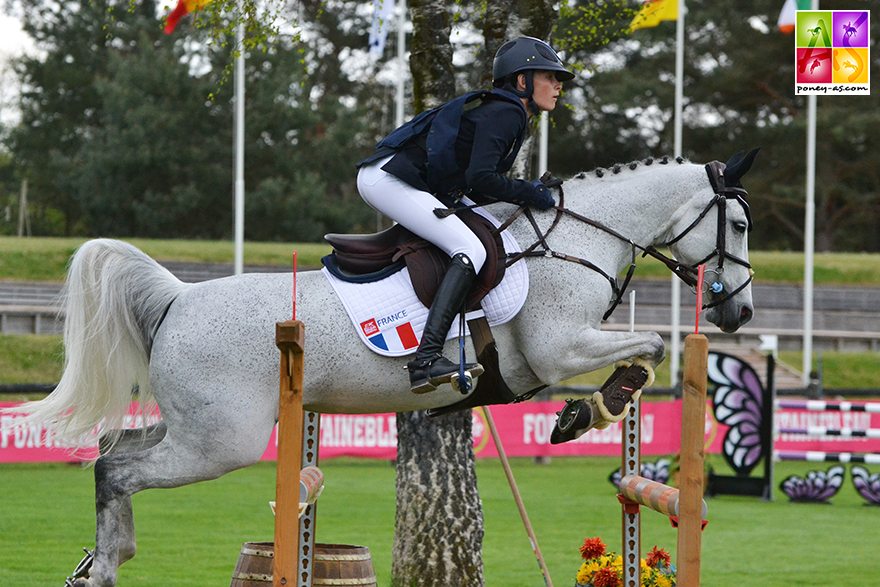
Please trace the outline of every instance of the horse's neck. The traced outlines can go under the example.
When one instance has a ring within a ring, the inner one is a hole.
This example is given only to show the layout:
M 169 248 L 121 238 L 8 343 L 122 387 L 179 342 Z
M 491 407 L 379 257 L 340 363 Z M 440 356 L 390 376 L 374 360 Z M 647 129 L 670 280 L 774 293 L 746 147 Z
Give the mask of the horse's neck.
M 686 204 L 692 200 L 705 182 L 706 176 L 701 167 L 691 164 L 671 163 L 667 165 L 643 166 L 633 170 L 625 169 L 618 174 L 600 179 L 596 178 L 572 181 L 571 196 L 566 198 L 566 204 L 573 209 L 584 209 L 584 215 L 604 224 L 636 243 L 643 246 L 662 244 L 672 236 L 670 232 L 686 211 Z
M 551 247 L 559 252 L 583 257 L 613 275 L 630 262 L 632 250 L 628 240 L 641 246 L 661 245 L 672 237 L 671 231 L 687 209 L 686 205 L 707 182 L 705 173 L 698 165 L 671 163 L 650 167 L 642 166 L 634 170 L 625 168 L 618 174 L 606 173 L 605 177 L 599 178 L 593 173 L 567 180 L 563 186 L 565 193 L 564 204 L 566 208 L 612 229 L 627 240 L 594 229 L 573 218 L 565 217 L 547 240 Z M 537 237 L 529 222 L 521 217 L 511 227 L 511 232 L 523 247 L 530 246 Z M 538 215 L 538 224 L 545 232 L 554 216 L 551 212 Z M 500 204 L 497 213 L 502 220 L 508 217 L 514 208 Z

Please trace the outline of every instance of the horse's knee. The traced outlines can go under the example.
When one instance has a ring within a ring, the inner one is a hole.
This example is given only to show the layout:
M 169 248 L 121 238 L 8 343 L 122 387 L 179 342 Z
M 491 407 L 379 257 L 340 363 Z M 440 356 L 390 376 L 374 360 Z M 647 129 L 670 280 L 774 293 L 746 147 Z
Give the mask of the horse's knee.
M 657 367 L 665 359 L 666 353 L 665 344 L 659 334 L 655 332 L 649 332 L 648 348 L 648 352 L 639 356 L 653 367 Z

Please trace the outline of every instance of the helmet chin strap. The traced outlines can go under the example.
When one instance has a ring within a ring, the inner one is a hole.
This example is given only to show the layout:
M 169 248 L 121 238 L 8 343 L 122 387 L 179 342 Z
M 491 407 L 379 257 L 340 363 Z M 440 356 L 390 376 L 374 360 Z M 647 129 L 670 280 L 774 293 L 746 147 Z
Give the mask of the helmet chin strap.
M 542 112 L 533 98 L 534 88 L 533 76 L 534 72 L 533 70 L 529 70 L 522 72 L 525 78 L 525 90 L 519 90 L 516 86 L 510 90 L 519 97 L 528 99 L 527 109 L 533 114 L 538 115 Z

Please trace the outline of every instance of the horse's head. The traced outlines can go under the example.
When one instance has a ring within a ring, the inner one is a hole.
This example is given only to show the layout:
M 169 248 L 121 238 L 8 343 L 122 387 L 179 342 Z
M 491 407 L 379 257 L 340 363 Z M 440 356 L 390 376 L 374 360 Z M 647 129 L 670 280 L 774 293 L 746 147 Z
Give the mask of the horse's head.
M 751 290 L 752 269 L 748 261 L 748 233 L 753 226 L 741 179 L 751 166 L 758 149 L 754 149 L 744 156 L 740 153 L 731 158 L 725 166 L 716 161 L 706 165 L 707 185 L 685 205 L 684 212 L 672 228 L 673 237 L 667 244 L 677 260 L 693 267 L 705 264 L 703 307 L 706 311 L 706 319 L 720 328 L 723 332 L 732 333 L 751 319 L 754 313 Z M 693 274 L 684 277 L 690 284 L 696 284 Z

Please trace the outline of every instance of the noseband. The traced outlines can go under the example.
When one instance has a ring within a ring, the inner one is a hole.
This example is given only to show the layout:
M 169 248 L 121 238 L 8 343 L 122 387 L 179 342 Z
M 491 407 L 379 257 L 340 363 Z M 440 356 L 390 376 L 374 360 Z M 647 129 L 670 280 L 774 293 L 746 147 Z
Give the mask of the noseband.
M 725 259 L 749 269 L 749 278 L 734 290 L 719 299 L 703 304 L 703 310 L 721 305 L 740 292 L 751 283 L 753 272 L 748 262 L 728 252 L 726 246 L 726 208 L 728 200 L 735 200 L 744 208 L 748 222 L 748 230 L 753 229 L 749 206 L 743 197 L 748 194 L 742 187 L 725 186 L 723 174 L 725 165 L 715 160 L 705 166 L 715 196 L 692 223 L 678 235 L 662 246 L 667 247 L 678 242 L 696 227 L 714 207 L 718 207 L 716 246 L 714 250 L 695 266 L 682 263 L 664 255 L 652 246 L 644 247 L 601 223 L 583 216 L 565 207 L 563 189 L 559 187 L 559 205 L 555 206 L 556 216 L 548 230 L 542 233 L 530 209 L 521 206 L 498 230 L 504 230 L 521 215 L 525 215 L 536 232 L 537 240 L 521 252 L 508 255 L 507 267 L 524 257 L 547 256 L 577 263 L 593 270 L 608 280 L 612 288 L 613 298 L 602 320 L 607 319 L 621 302 L 625 291 L 634 273 L 637 250 L 642 250 L 642 257 L 650 256 L 662 262 L 687 285 L 695 290 L 698 286 L 698 266 L 705 264 L 715 256 L 718 260 L 716 267 L 705 271 L 720 277 L 724 270 Z M 622 285 L 618 284 L 617 278 L 609 275 L 593 263 L 585 259 L 553 251 L 546 242 L 546 237 L 555 229 L 564 214 L 607 233 L 629 244 L 632 249 L 632 260 Z M 719 280 L 708 286 L 713 294 L 720 294 L 725 287 Z

